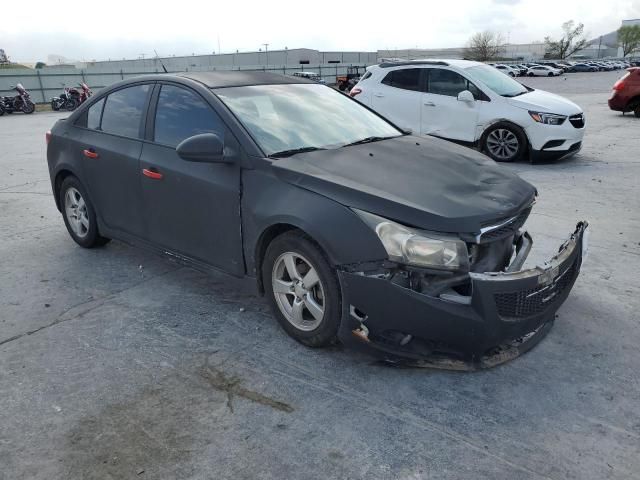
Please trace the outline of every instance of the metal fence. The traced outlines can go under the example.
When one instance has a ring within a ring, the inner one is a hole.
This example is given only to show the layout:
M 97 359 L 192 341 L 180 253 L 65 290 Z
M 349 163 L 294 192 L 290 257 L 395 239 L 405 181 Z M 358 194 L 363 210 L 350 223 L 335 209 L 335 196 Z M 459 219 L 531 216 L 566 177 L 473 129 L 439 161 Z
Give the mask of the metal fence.
M 158 73 L 163 73 L 162 69 L 155 68 L 133 71 L 122 69 L 112 71 L 85 69 L 79 69 L 63 67 L 35 69 L 10 69 L 0 68 L 0 95 L 12 96 L 16 93 L 11 87 L 19 82 L 30 92 L 32 100 L 36 103 L 48 103 L 53 96 L 57 96 L 61 93 L 64 86 L 76 86 L 81 82 L 87 83 L 95 92 L 120 80 L 137 76 Z M 302 65 L 225 67 L 217 68 L 197 67 L 186 69 L 188 71 L 266 71 L 288 75 L 301 71 L 318 73 L 328 84 L 334 84 L 338 75 L 345 75 L 349 66 L 367 67 L 367 64 L 326 64 L 318 65 L 300 64 Z

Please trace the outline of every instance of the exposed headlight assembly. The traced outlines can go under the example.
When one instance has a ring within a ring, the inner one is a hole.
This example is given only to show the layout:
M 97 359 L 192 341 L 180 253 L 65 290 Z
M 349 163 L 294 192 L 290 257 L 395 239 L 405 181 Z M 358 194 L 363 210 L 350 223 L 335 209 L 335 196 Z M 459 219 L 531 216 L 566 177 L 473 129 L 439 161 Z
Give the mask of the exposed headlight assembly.
M 468 251 L 465 242 L 457 238 L 447 236 L 436 233 L 421 231 L 366 212 L 354 209 L 355 213 L 374 230 L 386 250 L 390 260 L 407 265 L 441 270 L 460 271 L 458 270 L 469 271 Z
M 562 125 L 568 116 L 563 115 L 548 113 L 530 111 L 528 112 L 534 121 L 545 124 L 552 125 Z

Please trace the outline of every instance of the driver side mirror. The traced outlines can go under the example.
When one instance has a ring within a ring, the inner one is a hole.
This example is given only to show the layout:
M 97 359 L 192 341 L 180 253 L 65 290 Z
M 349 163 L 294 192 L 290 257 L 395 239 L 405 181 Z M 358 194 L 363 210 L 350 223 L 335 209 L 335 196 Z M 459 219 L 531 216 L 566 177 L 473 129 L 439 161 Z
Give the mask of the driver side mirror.
M 218 134 L 212 133 L 205 133 L 192 136 L 182 141 L 176 148 L 176 152 L 183 160 L 195 162 L 210 163 L 229 163 L 233 160 L 224 156 L 224 143 Z
M 458 94 L 457 99 L 459 101 L 470 103 L 474 102 L 476 100 L 475 99 L 472 93 L 468 90 L 463 90 Z

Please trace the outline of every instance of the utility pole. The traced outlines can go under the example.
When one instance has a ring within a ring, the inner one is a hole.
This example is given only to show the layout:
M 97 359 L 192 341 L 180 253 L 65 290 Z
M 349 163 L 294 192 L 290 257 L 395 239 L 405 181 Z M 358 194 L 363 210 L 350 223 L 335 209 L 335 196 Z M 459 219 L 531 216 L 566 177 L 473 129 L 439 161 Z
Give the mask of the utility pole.
M 602 40 L 602 36 L 599 37 L 598 52 L 598 60 L 601 56 L 601 48 Z
M 266 60 L 266 64 L 268 67 L 269 63 L 268 54 L 268 49 L 269 43 L 262 43 L 264 44 L 261 44 L 265 46 Z

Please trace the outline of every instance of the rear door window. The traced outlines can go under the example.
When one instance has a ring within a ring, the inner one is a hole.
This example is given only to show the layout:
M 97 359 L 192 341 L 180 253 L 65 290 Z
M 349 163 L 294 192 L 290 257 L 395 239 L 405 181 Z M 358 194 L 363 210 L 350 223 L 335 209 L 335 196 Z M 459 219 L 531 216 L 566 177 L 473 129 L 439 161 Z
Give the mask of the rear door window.
M 87 122 L 86 127 L 92 129 L 100 129 L 100 124 L 102 112 L 105 101 L 104 98 L 97 102 L 88 109 L 87 116 Z
M 182 140 L 198 134 L 207 133 L 222 133 L 222 122 L 214 110 L 204 100 L 201 96 L 190 90 L 172 85 L 162 85 L 157 105 L 155 121 L 154 142 L 173 147 L 177 146 Z
M 388 73 L 382 81 L 383 84 L 402 89 L 416 91 L 422 91 L 420 79 L 421 77 L 421 69 L 414 68 L 412 69 L 406 69 L 396 70 Z
M 145 84 L 121 89 L 109 94 L 106 100 L 102 116 L 101 129 L 105 132 L 132 138 L 141 138 L 142 119 L 151 85 Z

